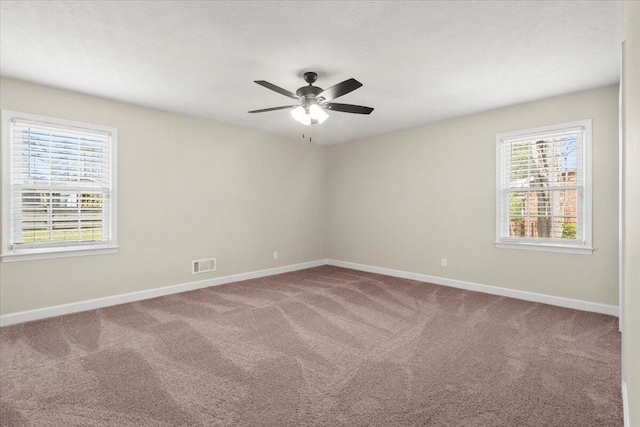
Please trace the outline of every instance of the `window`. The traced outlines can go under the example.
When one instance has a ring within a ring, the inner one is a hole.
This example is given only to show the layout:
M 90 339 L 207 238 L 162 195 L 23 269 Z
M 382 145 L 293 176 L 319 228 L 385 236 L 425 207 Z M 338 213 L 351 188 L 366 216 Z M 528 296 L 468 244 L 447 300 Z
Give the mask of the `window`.
M 500 134 L 496 135 L 497 157 L 497 214 L 496 229 L 498 247 L 542 250 L 591 254 L 591 119 L 575 122 Z
M 117 130 L 113 128 L 9 111 L 2 111 L 2 192 L 2 261 L 112 252 L 117 251 L 116 230 L 116 164 Z

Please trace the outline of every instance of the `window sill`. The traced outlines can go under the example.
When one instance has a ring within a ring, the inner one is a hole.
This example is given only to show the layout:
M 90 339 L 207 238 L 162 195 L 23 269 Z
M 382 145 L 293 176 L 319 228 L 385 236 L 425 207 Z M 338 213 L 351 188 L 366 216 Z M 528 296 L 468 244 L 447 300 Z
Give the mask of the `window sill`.
M 531 243 L 509 242 L 496 242 L 496 247 L 500 248 L 509 249 L 531 250 L 536 251 L 556 252 L 586 255 L 592 255 L 593 251 L 591 247 L 580 246 L 558 245 L 542 243 Z
M 108 246 L 110 247 L 90 248 L 83 248 L 71 249 L 67 248 L 61 249 L 53 249 L 45 251 L 5 254 L 1 256 L 2 262 L 12 262 L 45 259 L 72 257 L 97 255 L 118 253 L 118 246 Z

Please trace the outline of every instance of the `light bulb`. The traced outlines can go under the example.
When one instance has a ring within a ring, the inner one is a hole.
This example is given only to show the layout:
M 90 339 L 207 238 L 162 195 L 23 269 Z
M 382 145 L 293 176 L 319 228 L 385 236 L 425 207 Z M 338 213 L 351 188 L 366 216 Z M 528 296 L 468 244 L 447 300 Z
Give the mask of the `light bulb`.
M 310 125 L 311 123 L 311 115 L 307 114 L 304 108 L 305 107 L 299 106 L 291 111 L 291 114 L 294 119 L 300 123 L 304 125 Z
M 319 123 L 323 123 L 329 116 L 319 105 L 315 104 L 314 104 L 309 107 L 309 112 L 311 119 L 315 120 Z
M 290 111 L 293 118 L 297 121 L 302 123 L 303 119 L 301 118 L 305 115 L 305 111 L 303 107 L 301 106 L 298 107 Z

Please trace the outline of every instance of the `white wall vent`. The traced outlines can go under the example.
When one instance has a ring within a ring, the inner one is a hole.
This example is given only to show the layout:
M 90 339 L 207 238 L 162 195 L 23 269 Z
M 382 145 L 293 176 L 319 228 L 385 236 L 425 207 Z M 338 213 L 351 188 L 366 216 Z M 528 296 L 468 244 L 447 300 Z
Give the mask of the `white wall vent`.
M 211 259 L 192 260 L 192 274 L 204 273 L 214 271 L 216 270 L 216 258 L 209 258 Z

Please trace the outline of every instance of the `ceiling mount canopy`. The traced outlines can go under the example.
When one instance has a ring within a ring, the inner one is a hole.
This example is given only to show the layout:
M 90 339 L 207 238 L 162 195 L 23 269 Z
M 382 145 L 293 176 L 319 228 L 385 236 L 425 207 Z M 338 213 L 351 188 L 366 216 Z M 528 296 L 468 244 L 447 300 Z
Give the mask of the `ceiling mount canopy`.
M 268 108 L 249 111 L 249 113 L 259 113 L 278 110 L 291 109 L 291 115 L 295 120 L 304 125 L 318 124 L 324 122 L 329 116 L 325 110 L 359 114 L 371 114 L 374 108 L 348 104 L 334 103 L 330 101 L 347 94 L 361 87 L 361 83 L 352 78 L 337 84 L 325 90 L 312 84 L 317 80 L 317 73 L 310 71 L 304 73 L 303 78 L 309 84 L 300 88 L 294 93 L 273 84 L 263 80 L 254 81 L 258 84 L 266 88 L 298 101 L 298 104 L 285 106 Z

